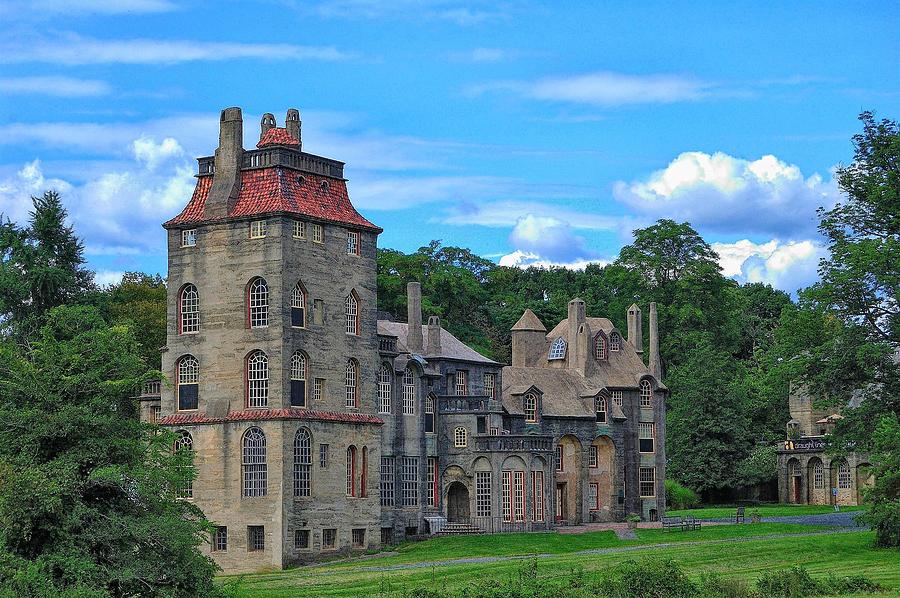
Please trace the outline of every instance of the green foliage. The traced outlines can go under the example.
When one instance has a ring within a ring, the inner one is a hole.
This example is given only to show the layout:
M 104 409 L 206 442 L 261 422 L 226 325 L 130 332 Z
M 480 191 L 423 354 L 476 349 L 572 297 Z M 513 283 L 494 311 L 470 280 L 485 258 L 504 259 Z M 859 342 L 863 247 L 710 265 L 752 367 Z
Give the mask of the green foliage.
M 739 464 L 737 475 L 742 485 L 749 486 L 770 482 L 776 478 L 777 474 L 777 453 L 775 445 L 768 443 L 762 443 L 753 448 L 749 455 Z
M 883 587 L 865 576 L 857 574 L 849 576 L 839 577 L 830 572 L 827 578 L 820 580 L 815 580 L 803 566 L 795 566 L 791 568 L 762 573 L 757 582 L 757 595 L 761 598 L 804 598 L 812 596 L 833 596 L 851 593 L 868 593 L 881 591 Z
M 680 484 L 676 480 L 670 479 L 665 480 L 666 501 L 667 507 L 674 509 L 689 509 L 700 505 L 700 498 L 698 494 L 691 489 Z
M 692 598 L 697 596 L 697 587 L 674 561 L 666 559 L 661 560 L 645 559 L 639 561 L 627 560 L 613 567 L 601 579 L 598 585 L 599 595 L 609 598 Z
M 113 324 L 128 323 L 133 330 L 141 332 L 137 339 L 144 362 L 149 368 L 160 369 L 160 348 L 166 344 L 166 309 L 167 291 L 165 282 L 159 275 L 153 276 L 136 272 L 126 272 L 120 283 L 111 286 L 104 292 L 108 298 L 106 302 L 107 318 Z
M 860 518 L 862 522 L 871 525 L 876 532 L 876 545 L 886 547 L 900 547 L 900 423 L 894 414 L 882 418 L 876 427 L 873 440 L 874 444 L 872 458 L 874 464 L 871 471 L 875 478 L 874 486 L 866 491 L 864 497 L 870 504 L 868 512 Z

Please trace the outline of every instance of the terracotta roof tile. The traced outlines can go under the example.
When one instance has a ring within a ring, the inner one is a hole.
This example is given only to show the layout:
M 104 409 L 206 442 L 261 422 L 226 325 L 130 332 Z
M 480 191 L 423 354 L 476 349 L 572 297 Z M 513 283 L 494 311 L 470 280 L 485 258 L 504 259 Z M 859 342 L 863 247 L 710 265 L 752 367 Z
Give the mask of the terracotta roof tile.
M 294 146 L 299 147 L 299 141 L 289 134 L 286 128 L 276 128 L 269 129 L 261 138 L 257 145 L 257 148 L 261 148 L 269 146 L 281 145 L 286 146 Z
M 357 413 L 344 413 L 290 408 L 285 409 L 256 409 L 230 412 L 225 418 L 210 417 L 203 413 L 196 412 L 190 413 L 178 413 L 166 416 L 158 420 L 158 424 L 167 426 L 221 423 L 243 421 L 274 420 L 288 419 L 368 424 L 382 425 L 384 421 L 373 415 Z

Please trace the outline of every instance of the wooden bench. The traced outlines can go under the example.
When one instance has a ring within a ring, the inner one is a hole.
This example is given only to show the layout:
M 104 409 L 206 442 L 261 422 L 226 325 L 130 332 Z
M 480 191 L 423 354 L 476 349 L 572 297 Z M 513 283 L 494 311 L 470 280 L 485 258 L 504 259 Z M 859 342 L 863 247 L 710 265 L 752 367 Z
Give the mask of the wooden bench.
M 736 509 L 736 513 L 733 517 L 733 523 L 737 524 L 738 523 L 745 523 L 745 507 L 741 506 Z
M 686 531 L 693 531 L 701 529 L 702 521 L 692 516 L 691 516 L 684 519 L 682 523 L 682 529 Z
M 681 518 L 677 517 L 664 517 L 661 519 L 662 527 L 666 532 L 670 529 L 683 529 L 683 522 Z

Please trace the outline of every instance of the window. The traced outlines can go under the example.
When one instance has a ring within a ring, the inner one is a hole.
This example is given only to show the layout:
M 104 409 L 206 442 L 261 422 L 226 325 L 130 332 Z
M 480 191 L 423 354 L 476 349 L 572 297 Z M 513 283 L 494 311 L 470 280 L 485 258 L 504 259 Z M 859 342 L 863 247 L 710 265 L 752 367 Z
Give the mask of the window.
M 348 231 L 347 238 L 347 244 L 346 251 L 348 255 L 360 255 L 360 239 L 359 232 L 352 231 Z
M 599 463 L 598 456 L 598 447 L 595 445 L 591 445 L 589 448 L 589 467 L 593 468 L 597 468 Z
M 594 340 L 594 357 L 598 360 L 605 360 L 608 358 L 607 345 L 607 341 L 602 333 L 598 333 Z
M 824 467 L 822 462 L 820 460 L 813 465 L 813 471 L 814 489 L 824 489 L 825 486 L 824 481 Z
M 402 507 L 416 507 L 418 504 L 418 487 L 419 483 L 418 470 L 418 457 L 401 457 L 401 469 L 400 473 L 401 479 Z
M 556 471 L 560 472 L 564 471 L 563 445 L 558 444 L 556 448 Z
M 589 483 L 589 510 L 599 510 L 599 483 Z
M 310 547 L 310 530 L 295 530 L 295 548 L 301 550 L 308 550 Z
M 499 434 L 499 428 L 497 427 L 490 427 L 489 431 L 489 435 L 492 436 L 498 436 Z
M 336 548 L 336 540 L 337 530 L 334 528 L 330 528 L 322 530 L 322 548 L 326 550 L 332 550 Z
M 621 335 L 617 332 L 613 331 L 610 335 L 609 344 L 610 351 L 614 351 L 616 352 L 620 351 L 621 347 Z
M 385 545 L 392 544 L 393 542 L 393 527 L 381 527 L 381 543 Z
M 653 497 L 656 495 L 655 472 L 655 467 L 639 467 L 639 475 L 640 497 Z
M 538 522 L 544 522 L 544 476 L 543 471 L 532 471 L 532 505 L 533 509 L 532 516 L 533 521 Z
M 304 221 L 295 220 L 293 223 L 293 237 L 297 239 L 306 239 L 306 222 Z
M 291 293 L 291 326 L 302 328 L 306 327 L 306 293 L 300 281 L 298 281 Z
M 247 360 L 248 406 L 251 408 L 263 408 L 267 407 L 268 390 L 268 359 L 265 353 L 258 350 L 251 353 Z
M 362 456 L 361 467 L 359 475 L 359 497 L 367 497 L 367 485 L 368 479 L 367 475 L 368 469 L 368 451 L 365 445 L 362 449 Z
M 290 403 L 291 407 L 296 407 L 305 408 L 307 405 L 306 401 L 307 360 L 306 356 L 302 353 L 298 351 L 293 354 L 291 358 L 290 381 Z
M 199 332 L 200 328 L 199 295 L 196 286 L 192 284 L 186 284 L 182 289 L 179 298 L 179 334 L 189 334 Z
M 380 465 L 380 504 L 384 507 L 394 507 L 395 492 L 394 471 L 394 459 L 391 457 L 382 457 Z
M 179 467 L 180 472 L 179 481 L 179 485 L 176 491 L 176 495 L 180 498 L 193 498 L 193 468 L 191 463 L 192 459 L 193 443 L 192 437 L 189 432 L 182 430 L 174 442 L 173 450 L 189 462 Z
M 623 405 L 623 390 L 611 390 L 612 400 L 613 404 L 617 406 L 621 409 Z
M 161 409 L 160 405 L 150 406 L 149 415 L 149 423 L 156 424 L 160 417 Z
M 358 405 L 357 401 L 358 381 L 358 365 L 355 360 L 352 359 L 348 361 L 345 372 L 345 406 L 348 408 L 356 408 Z
M 484 395 L 490 398 L 496 399 L 496 374 L 492 373 L 485 373 L 483 377 L 484 389 Z
M 265 548 L 265 537 L 264 526 L 247 526 L 248 538 L 247 547 L 248 545 L 248 551 L 263 551 Z
M 392 387 L 392 374 L 391 369 L 386 365 L 382 365 L 379 371 L 378 382 L 379 413 L 391 413 Z
M 212 547 L 212 551 L 227 551 L 228 544 L 227 527 L 225 526 L 217 526 L 213 532 Z
M 457 427 L 454 431 L 454 444 L 456 448 L 465 448 L 467 445 L 467 431 L 465 427 Z
M 476 471 L 476 516 L 481 517 L 489 517 L 492 515 L 491 494 L 491 479 L 492 475 L 490 471 Z
M 514 485 L 513 489 L 514 507 L 514 511 L 515 521 L 520 522 L 525 521 L 525 499 L 524 482 L 525 472 L 517 469 L 514 473 Z
M 353 548 L 364 548 L 365 544 L 365 528 L 355 528 L 351 530 L 351 539 Z
M 652 404 L 653 394 L 651 386 L 649 380 L 642 380 L 640 383 L 640 408 L 652 408 Z
M 177 382 L 178 410 L 194 410 L 198 409 L 198 396 L 199 364 L 198 360 L 192 355 L 185 355 L 178 360 L 177 369 Z
M 464 370 L 457 370 L 455 374 L 455 386 L 456 396 L 468 396 L 468 371 Z
M 187 229 L 182 231 L 182 247 L 192 247 L 196 245 L 196 229 Z
M 248 286 L 248 320 L 250 328 L 268 327 L 268 308 L 269 296 L 267 284 L 264 279 L 257 277 L 252 280 Z
M 526 393 L 523 398 L 523 408 L 526 422 L 533 423 L 537 421 L 537 397 L 532 393 Z
M 639 440 L 639 452 L 644 453 L 653 453 L 655 449 L 654 447 L 655 431 L 655 424 L 651 422 L 638 422 Z
M 247 430 L 242 441 L 243 496 L 250 497 L 267 496 L 267 475 L 266 440 L 261 429 L 254 427 Z
M 439 502 L 438 495 L 438 457 L 428 457 L 427 462 L 427 481 L 428 485 L 427 502 L 427 506 L 435 507 Z
M 309 430 L 302 428 L 296 432 L 294 440 L 294 469 L 293 473 L 294 497 L 307 497 L 311 496 L 311 470 L 312 466 L 311 449 L 311 436 Z
M 328 467 L 329 455 L 329 444 L 319 444 L 319 460 L 320 468 L 324 469 Z
M 595 398 L 596 421 L 604 424 L 607 420 L 607 401 L 605 397 L 599 396 Z
M 478 416 L 476 419 L 476 434 L 485 434 L 487 431 L 487 418 L 484 416 Z
M 345 299 L 346 334 L 359 335 L 359 324 L 358 301 L 353 291 Z
M 425 400 L 425 433 L 434 433 L 435 429 L 435 405 L 433 395 L 428 395 Z
M 314 381 L 313 394 L 313 401 L 319 401 L 323 399 L 324 379 L 320 378 L 316 378 Z
M 565 359 L 567 346 L 566 340 L 560 337 L 555 340 L 551 345 L 548 356 L 548 360 L 558 360 Z
M 839 466 L 838 471 L 838 489 L 847 489 L 851 488 L 851 471 L 849 465 L 846 461 L 842 461 Z
M 265 237 L 267 233 L 267 225 L 266 221 L 262 220 L 256 221 L 251 221 L 249 227 L 249 235 L 251 239 L 256 239 Z
M 504 522 L 512 522 L 511 490 L 512 478 L 512 472 L 509 470 L 503 470 L 502 472 L 501 494 L 502 512 L 502 518 Z
M 318 243 L 324 243 L 323 225 L 319 224 L 313 224 L 313 231 L 312 238 L 313 242 Z
M 356 497 L 356 467 L 357 451 L 356 447 L 351 445 L 347 450 L 346 471 L 346 494 L 352 497 Z
M 416 398 L 415 385 L 415 379 L 413 371 L 410 367 L 406 367 L 402 378 L 403 398 L 403 415 L 415 415 L 415 402 Z

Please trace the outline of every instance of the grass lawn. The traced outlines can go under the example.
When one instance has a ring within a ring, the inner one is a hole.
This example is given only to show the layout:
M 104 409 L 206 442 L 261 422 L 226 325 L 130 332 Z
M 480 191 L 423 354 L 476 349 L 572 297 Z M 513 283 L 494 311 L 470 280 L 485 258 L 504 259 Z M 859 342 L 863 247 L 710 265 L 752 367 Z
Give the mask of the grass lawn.
M 764 505 L 757 507 L 745 507 L 745 515 L 748 521 L 752 510 L 759 510 L 761 517 L 797 516 L 823 514 L 835 512 L 831 505 L 800 505 L 778 504 L 776 505 Z M 674 510 L 666 510 L 666 516 L 676 516 L 674 517 L 691 516 L 703 519 L 730 518 L 735 515 L 736 510 L 735 506 L 724 507 L 712 506 L 694 509 Z M 841 511 L 847 512 L 864 510 L 865 506 L 842 506 Z
M 517 573 L 524 558 L 510 555 L 547 554 L 538 558 L 538 575 L 550 577 L 564 575 L 573 568 L 582 568 L 589 579 L 606 568 L 628 558 L 672 558 L 694 576 L 703 570 L 715 570 L 725 575 L 754 580 L 763 571 L 802 564 L 816 577 L 831 572 L 840 575 L 862 573 L 890 589 L 882 597 L 900 597 L 900 551 L 872 549 L 872 532 L 822 533 L 822 528 L 776 524 L 710 527 L 697 532 L 663 532 L 659 530 L 638 530 L 639 540 L 621 542 L 610 532 L 578 534 L 509 534 L 436 539 L 399 547 L 398 555 L 307 567 L 230 579 L 238 584 L 238 595 L 243 598 L 332 597 L 385 596 L 422 586 L 456 589 L 472 584 L 490 584 L 492 579 L 505 579 Z M 464 562 L 430 563 L 477 556 L 499 556 L 506 559 L 492 562 Z M 737 540 L 741 537 L 794 533 L 785 537 Z M 577 552 L 590 549 L 609 550 L 609 552 L 587 553 Z M 795 536 L 808 532 L 819 532 L 815 535 Z

